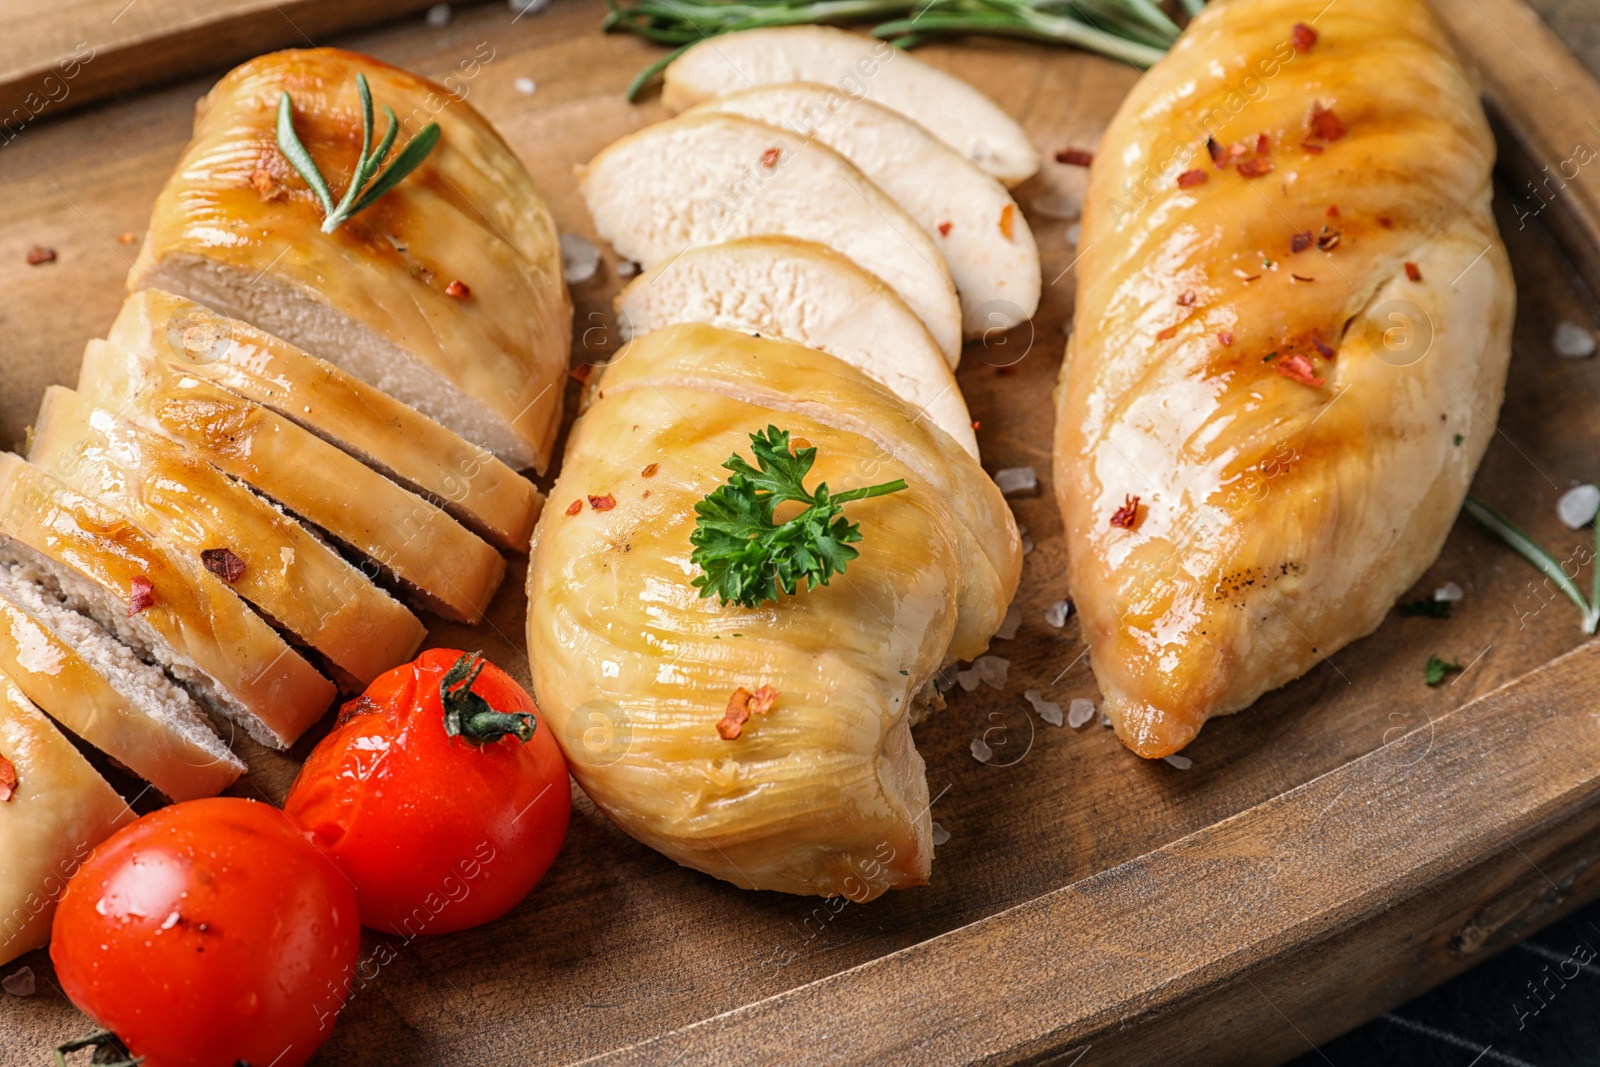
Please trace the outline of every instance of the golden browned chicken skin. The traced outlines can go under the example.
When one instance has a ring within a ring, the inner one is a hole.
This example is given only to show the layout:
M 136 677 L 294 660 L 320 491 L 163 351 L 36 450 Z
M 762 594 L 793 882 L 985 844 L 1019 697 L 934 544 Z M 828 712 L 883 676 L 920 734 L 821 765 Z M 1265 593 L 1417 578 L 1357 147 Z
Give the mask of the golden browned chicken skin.
M 1493 142 L 1476 96 L 1422 0 L 1233 0 L 1209 7 L 1122 104 L 1095 157 L 1083 220 L 1075 325 L 1059 387 L 1054 481 L 1068 536 L 1071 585 L 1107 711 L 1124 743 L 1144 757 L 1162 757 L 1186 746 L 1209 717 L 1237 711 L 1377 626 L 1394 601 L 1436 557 L 1490 436 L 1503 391 L 1515 294 L 1489 207 Z

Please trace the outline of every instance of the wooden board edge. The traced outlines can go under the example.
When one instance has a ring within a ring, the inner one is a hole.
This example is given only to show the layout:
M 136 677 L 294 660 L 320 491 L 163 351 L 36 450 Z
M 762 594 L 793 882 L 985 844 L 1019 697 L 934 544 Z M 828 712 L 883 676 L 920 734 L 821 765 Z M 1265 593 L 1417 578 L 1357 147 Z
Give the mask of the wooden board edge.
M 152 88 L 230 65 L 278 48 L 315 47 L 328 34 L 356 30 L 414 15 L 432 6 L 433 0 L 346 0 L 336 3 L 301 0 L 252 0 L 236 5 L 199 6 L 197 16 L 157 33 L 115 34 L 99 38 L 85 30 L 82 40 L 69 43 L 59 56 L 32 56 L 14 68 L 0 69 L 0 145 L 36 121 L 52 119 L 115 95 Z
M 1595 712 L 1585 696 L 1600 677 L 1600 641 L 1591 643 L 1323 776 L 1153 852 L 921 944 L 642 1043 L 583 1061 L 595 1065 L 781 1063 L 805 1057 L 820 1033 L 850 1062 L 1005 1063 L 1047 1060 L 1096 1044 L 1109 1054 L 1095 1063 L 1149 1062 L 1110 1054 L 1142 1020 L 1187 1018 L 1189 1006 L 1248 991 L 1253 976 L 1287 968 L 1342 941 L 1370 951 L 1372 938 L 1395 936 L 1384 918 L 1410 907 L 1425 915 L 1430 894 L 1446 900 L 1448 887 L 1514 857 L 1530 866 L 1511 898 L 1547 880 L 1526 854 L 1579 841 L 1600 822 L 1600 741 L 1582 727 Z M 1379 1011 L 1445 977 L 1410 974 L 1394 982 L 1390 999 L 1364 1003 L 1361 1013 Z M 1600 878 L 1572 882 L 1543 922 L 1600 894 Z M 1361 1018 L 1325 1018 L 1314 1027 L 1325 1038 Z M 1498 948 L 1508 920 L 1491 929 L 1474 951 Z M 1226 1047 L 1230 1063 L 1255 1035 L 1239 1030 Z M 1252 1016 L 1281 1029 L 1284 1018 L 1276 1011 Z M 1532 932 L 1536 923 L 1516 923 L 1517 937 Z M 1384 847 L 1391 840 L 1414 843 L 1403 851 Z M 1190 1046 L 1183 1062 L 1224 1062 L 1195 1058 Z

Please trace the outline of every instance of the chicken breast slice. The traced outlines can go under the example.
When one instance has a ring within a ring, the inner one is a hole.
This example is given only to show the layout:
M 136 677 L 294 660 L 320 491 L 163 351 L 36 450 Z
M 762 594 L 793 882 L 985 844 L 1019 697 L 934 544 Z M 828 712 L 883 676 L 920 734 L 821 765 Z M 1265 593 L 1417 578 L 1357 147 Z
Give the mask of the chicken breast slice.
M 696 106 L 689 114 L 711 111 L 741 115 L 827 145 L 855 165 L 914 218 L 944 254 L 961 302 L 964 334 L 970 338 L 1010 328 L 1031 318 L 1037 309 L 1041 287 L 1041 269 L 1036 242 L 1016 203 L 1002 184 L 917 123 L 892 110 L 828 86 L 809 83 L 777 83 L 717 97 Z
M 340 367 L 492 452 L 516 469 L 545 467 L 559 425 L 573 311 L 564 283 L 555 224 L 520 161 L 476 109 L 438 85 L 353 51 L 318 48 L 268 53 L 233 69 L 197 106 L 193 138 L 156 202 L 146 239 L 128 280 L 130 290 L 156 286 L 257 326 Z M 322 233 L 323 211 L 311 190 L 285 159 L 276 142 L 277 111 L 282 93 L 291 92 L 296 133 L 331 188 L 343 192 L 351 178 L 362 133 L 355 74 L 367 76 L 376 106 L 392 106 L 406 127 L 390 159 L 429 121 L 441 126 L 439 142 L 417 170 L 331 234 Z
M 977 444 L 963 396 L 942 354 L 924 326 L 889 287 L 839 254 L 815 243 L 780 237 L 758 237 L 693 248 L 633 280 L 616 298 L 616 309 L 625 337 L 630 339 L 671 324 L 697 322 L 797 342 L 850 363 L 890 388 L 977 457 Z
M 1379 626 L 1395 600 L 1436 558 L 1494 430 L 1508 365 L 1516 291 L 1490 209 L 1494 141 L 1477 96 L 1423 0 L 1346 0 L 1326 10 L 1302 0 L 1233 0 L 1209 7 L 1125 101 L 1095 157 L 1084 214 L 1075 326 L 1059 387 L 1054 481 L 1066 528 L 1071 586 L 1106 709 L 1124 743 L 1144 757 L 1162 757 L 1188 744 L 1209 718 L 1240 710 Z M 1210 176 L 1205 182 L 1152 181 L 1150 197 L 1130 206 L 1124 192 L 1154 157 Z M 1273 92 L 1234 117 L 1226 106 L 1240 73 L 1275 62 Z M 1321 12 L 1314 46 L 1296 52 L 1289 31 Z M 1205 137 L 1243 149 L 1214 163 Z
M 864 98 L 903 114 L 932 131 L 963 156 L 1011 187 L 1036 174 L 1041 157 L 1020 126 L 994 103 L 966 83 L 920 61 L 886 42 L 825 26 L 794 26 L 746 30 L 709 38 L 694 45 L 664 70 L 663 102 L 672 110 L 681 110 L 712 98 L 771 83 L 808 82 L 823 84 L 851 97 Z
M 0 804 L 0 940 L 0 966 L 48 942 L 55 906 L 71 877 L 101 841 L 136 818 L 130 807 L 60 732 L 29 700 L 10 678 L 0 674 L 0 761 L 5 761 L 16 781 L 14 792 Z
M 9 676 L 32 702 L 70 732 L 120 763 L 174 802 L 218 794 L 245 772 L 246 766 L 212 730 L 194 699 L 156 667 L 146 663 L 92 619 L 67 607 L 45 589 L 0 566 L 0 671 Z
M 823 145 L 749 119 L 712 113 L 687 116 L 655 125 L 615 142 L 579 170 L 580 189 L 600 235 L 625 257 L 650 267 L 667 262 L 688 248 L 753 236 L 787 236 L 831 247 L 889 285 L 921 319 L 952 364 L 960 357 L 961 310 L 945 259 L 914 219 L 843 157 Z
M 360 690 L 377 675 L 410 659 L 427 634 L 419 619 L 285 513 L 208 462 L 165 437 L 123 421 L 72 390 L 53 385 L 45 394 L 26 458 L 79 491 L 128 515 L 158 539 L 202 562 L 207 552 L 227 551 L 241 569 L 229 586 L 274 622 L 326 657 L 347 689 Z
M 624 830 L 679 862 L 744 887 L 868 900 L 888 890 L 927 881 L 932 853 L 927 782 L 909 730 L 912 705 L 942 664 L 980 654 L 1004 616 L 1021 571 L 1020 541 L 1007 504 L 974 459 L 885 388 L 848 364 L 807 348 L 698 324 L 666 327 L 635 341 L 602 374 L 573 432 L 552 500 L 536 530 L 529 571 L 528 642 L 537 698 L 582 787 Z M 750 458 L 750 434 L 770 425 L 788 430 L 818 450 L 806 485 L 825 480 L 834 492 L 904 477 L 908 490 L 849 504 L 845 518 L 860 525 L 859 556 L 828 584 L 749 609 L 700 597 L 691 560 L 694 505 L 729 477 L 722 465 L 734 453 Z M 736 739 L 724 741 L 717 726 L 735 692 L 766 685 L 777 691 L 773 709 L 753 716 Z M 585 502 L 602 493 L 615 503 L 602 511 Z

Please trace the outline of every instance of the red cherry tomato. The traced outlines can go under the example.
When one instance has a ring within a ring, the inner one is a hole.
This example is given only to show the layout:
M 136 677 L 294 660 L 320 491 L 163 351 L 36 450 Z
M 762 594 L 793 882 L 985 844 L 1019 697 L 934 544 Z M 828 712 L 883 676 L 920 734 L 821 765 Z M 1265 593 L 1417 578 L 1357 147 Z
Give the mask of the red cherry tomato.
M 101 843 L 70 881 L 54 918 L 50 954 L 62 987 L 70 999 L 99 1025 L 114 1032 L 147 1067 L 228 1067 L 236 1063 L 300 1067 L 327 1037 L 351 987 L 359 949 L 357 902 L 349 881 L 272 806 L 234 797 L 183 802 L 144 816 Z
M 364 925 L 408 937 L 461 930 L 496 919 L 521 901 L 550 867 L 565 837 L 571 802 L 566 763 L 530 697 L 510 676 L 475 654 L 436 648 L 376 679 L 362 696 L 346 705 L 335 729 L 310 753 L 285 802 L 285 811 L 354 882 Z

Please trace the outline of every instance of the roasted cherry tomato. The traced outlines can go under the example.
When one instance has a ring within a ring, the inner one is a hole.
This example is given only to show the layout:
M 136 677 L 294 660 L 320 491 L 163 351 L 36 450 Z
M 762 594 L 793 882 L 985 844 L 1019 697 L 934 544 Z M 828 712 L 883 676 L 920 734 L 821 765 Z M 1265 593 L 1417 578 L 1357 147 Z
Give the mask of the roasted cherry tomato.
M 521 901 L 550 867 L 565 837 L 571 804 L 566 764 L 551 734 L 538 721 L 535 703 L 511 677 L 476 654 L 436 648 L 376 679 L 362 696 L 344 706 L 337 727 L 310 753 L 285 802 L 285 811 L 354 882 L 364 925 L 408 937 L 457 931 L 496 919 Z
M 237 1063 L 299 1067 L 328 1036 L 351 987 L 359 951 L 357 900 L 348 880 L 277 810 L 266 804 L 233 797 L 182 802 L 143 817 L 102 842 L 69 882 L 54 918 L 50 954 L 62 987 L 70 999 L 99 1025 L 114 1032 L 145 1067 L 229 1067 Z

